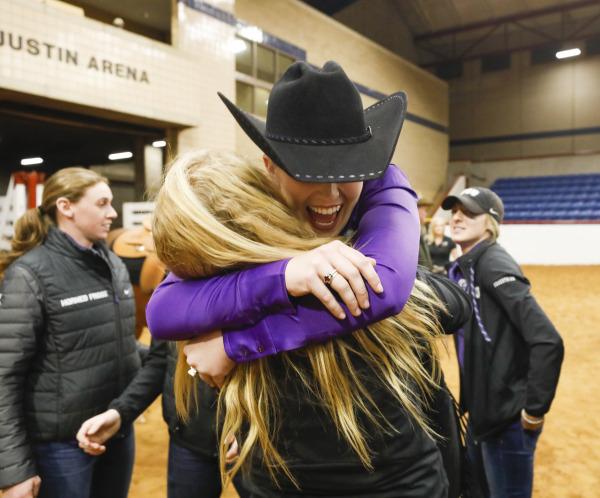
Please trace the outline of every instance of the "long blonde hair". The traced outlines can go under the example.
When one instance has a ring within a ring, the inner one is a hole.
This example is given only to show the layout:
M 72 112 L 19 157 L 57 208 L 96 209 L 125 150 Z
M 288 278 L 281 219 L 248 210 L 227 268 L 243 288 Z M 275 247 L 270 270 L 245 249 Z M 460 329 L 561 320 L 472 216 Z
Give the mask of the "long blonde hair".
M 14 226 L 14 233 L 11 243 L 11 251 L 0 255 L 0 280 L 7 267 L 15 260 L 37 246 L 43 243 L 48 234 L 50 227 L 57 224 L 56 209 L 56 201 L 63 196 L 73 203 L 79 201 L 87 189 L 101 182 L 109 184 L 106 178 L 91 170 L 78 167 L 63 168 L 52 175 L 45 183 L 40 209 L 34 208 L 27 210 L 16 222 Z
M 310 225 L 301 222 L 287 206 L 263 170 L 231 154 L 203 150 L 181 156 L 170 166 L 157 198 L 153 230 L 158 255 L 171 271 L 184 278 L 203 277 L 253 264 L 280 260 L 314 248 L 333 239 L 317 237 Z M 393 432 L 394 428 L 384 418 L 353 364 L 356 359 L 364 361 L 384 388 L 396 399 L 420 428 L 433 437 L 424 409 L 439 378 L 439 368 L 435 355 L 431 372 L 424 366 L 420 358 L 435 351 L 434 338 L 440 333 L 437 312 L 441 305 L 430 289 L 418 281 L 409 300 L 400 314 L 354 333 L 352 341 L 340 339 L 304 348 L 309 367 L 302 367 L 293 352 L 280 355 L 288 371 L 298 379 L 327 411 L 341 434 L 356 453 L 366 469 L 372 470 L 372 456 L 367 440 L 366 429 L 359 422 L 360 415 L 382 431 Z M 276 446 L 278 411 L 278 390 L 270 359 L 264 359 L 238 364 L 232 371 L 219 394 L 219 412 L 224 414 L 219 447 L 223 483 L 227 485 L 258 445 L 261 450 L 264 464 L 276 484 L 281 473 L 297 484 Z M 186 374 L 187 367 L 180 343 L 175 380 L 176 407 L 181 418 L 187 420 L 195 404 L 196 380 Z M 230 435 L 235 435 L 240 445 L 239 457 L 231 468 L 225 468 L 225 454 Z
M 492 242 L 496 242 L 500 234 L 500 225 L 498 221 L 494 217 L 488 213 L 485 213 L 486 219 L 486 224 L 485 229 L 489 236 L 488 239 Z
M 430 222 L 427 233 L 425 237 L 426 241 L 429 245 L 433 244 L 435 240 L 435 236 L 434 231 L 436 225 L 442 225 L 445 227 L 448 223 L 444 218 L 438 217 L 433 217 Z M 445 235 L 445 233 L 442 233 L 442 239 Z

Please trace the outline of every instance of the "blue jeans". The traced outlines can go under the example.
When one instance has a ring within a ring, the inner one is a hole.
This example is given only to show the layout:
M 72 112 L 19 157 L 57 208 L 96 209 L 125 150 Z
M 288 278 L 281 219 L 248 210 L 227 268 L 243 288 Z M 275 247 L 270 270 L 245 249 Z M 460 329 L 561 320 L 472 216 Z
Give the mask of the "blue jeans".
M 476 443 L 468 436 L 468 452 L 472 476 L 478 482 L 479 492 L 474 495 L 494 498 L 531 498 L 533 485 L 534 465 L 534 454 L 541 431 L 531 431 L 523 429 L 521 422 L 517 421 L 502 432 L 492 438 Z
M 171 440 L 169 446 L 168 469 L 168 498 L 220 498 L 222 490 L 218 460 L 194 452 L 177 444 Z M 248 498 L 249 494 L 242 485 L 239 472 L 234 481 L 235 488 L 241 498 Z
M 95 457 L 85 453 L 79 448 L 76 440 L 61 442 L 38 443 L 34 445 L 34 453 L 37 466 L 42 482 L 38 498 L 126 498 L 128 493 L 132 474 L 135 454 L 135 441 L 133 428 L 129 428 L 123 436 L 115 436 L 106 443 L 106 451 L 103 455 Z

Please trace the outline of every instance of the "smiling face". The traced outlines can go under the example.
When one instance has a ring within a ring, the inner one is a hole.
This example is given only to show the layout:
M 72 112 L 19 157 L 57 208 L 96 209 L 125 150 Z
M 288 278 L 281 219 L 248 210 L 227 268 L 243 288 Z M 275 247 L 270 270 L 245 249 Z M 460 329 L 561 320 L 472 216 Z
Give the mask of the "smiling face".
M 297 214 L 298 218 L 309 222 L 314 230 L 321 236 L 333 236 L 338 235 L 347 223 L 362 191 L 363 182 L 335 183 L 308 183 L 295 180 L 264 155 L 263 159 L 267 170 L 278 187 L 289 207 Z
M 486 214 L 476 214 L 469 212 L 461 203 L 456 203 L 452 208 L 452 215 L 450 223 L 450 227 L 452 239 L 461 247 L 463 253 L 466 253 L 478 243 L 490 236 L 488 229 L 488 222 Z
M 59 228 L 67 233 L 81 245 L 89 247 L 95 242 L 105 240 L 110 230 L 111 225 L 117 214 L 111 204 L 113 197 L 110 187 L 105 182 L 99 182 L 85 190 L 84 195 L 76 202 L 72 202 L 64 197 L 57 199 L 57 215 Z

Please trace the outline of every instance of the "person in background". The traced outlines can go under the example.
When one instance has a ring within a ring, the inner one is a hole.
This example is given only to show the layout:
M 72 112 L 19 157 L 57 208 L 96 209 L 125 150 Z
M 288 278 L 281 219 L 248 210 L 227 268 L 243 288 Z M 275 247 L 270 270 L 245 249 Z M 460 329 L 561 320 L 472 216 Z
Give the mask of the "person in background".
M 3 498 L 126 498 L 129 488 L 135 452 L 133 427 L 125 423 L 100 458 L 94 458 L 81 451 L 75 438 L 78 428 L 87 418 L 106 409 L 112 399 L 122 393 L 141 365 L 134 333 L 135 311 L 132 289 L 127 271 L 120 259 L 106 248 L 104 241 L 117 214 L 111 204 L 113 197 L 107 180 L 93 171 L 81 168 L 66 168 L 55 173 L 46 182 L 40 207 L 28 210 L 16 223 L 11 252 L 1 256 L 0 263 L 0 402 L 0 487 L 4 493 Z
M 86 453 L 95 456 L 104 454 L 107 446 L 106 442 L 116 434 L 121 426 L 135 420 L 162 392 L 162 412 L 169 431 L 169 448 L 167 478 L 167 498 L 219 498 L 222 492 L 218 456 L 216 409 L 217 396 L 215 390 L 204 383 L 198 383 L 197 398 L 199 402 L 192 412 L 187 422 L 181 421 L 176 412 L 173 385 L 177 355 L 175 343 L 153 339 L 147 356 L 140 372 L 119 397 L 111 402 L 110 409 L 85 421 L 81 426 L 77 434 L 79 445 Z M 234 485 L 240 497 L 245 498 L 249 496 L 243 485 L 241 475 L 234 479 Z M 228 461 L 234 458 L 235 447 L 228 457 Z
M 431 202 L 421 197 L 420 196 L 417 204 L 419 219 L 421 228 L 420 231 L 421 232 L 419 242 L 419 254 L 418 259 L 419 265 L 429 269 L 433 269 L 433 264 L 429 250 L 428 244 L 426 239 L 427 231 L 427 218 L 429 210 L 432 206 Z
M 456 260 L 449 271 L 449 276 L 470 294 L 474 312 L 468 323 L 454 337 L 460 369 L 462 407 L 468 414 L 468 448 L 473 474 L 479 482 L 478 495 L 494 498 L 530 498 L 532 493 L 535 448 L 557 388 L 564 352 L 563 341 L 553 325 L 530 292 L 530 284 L 513 258 L 496 242 L 504 212 L 502 200 L 492 191 L 486 188 L 477 187 L 463 190 L 459 195 L 447 197 L 442 204 L 443 209 L 452 211 L 450 227 L 453 240 L 460 246 L 463 255 Z
M 121 427 L 130 424 L 140 416 L 162 392 L 162 413 L 169 430 L 169 450 L 167 476 L 167 498 L 219 498 L 222 492 L 217 454 L 216 413 L 216 395 L 214 390 L 204 383 L 198 385 L 198 398 L 200 402 L 185 424 L 176 414 L 173 381 L 177 356 L 175 342 L 152 340 L 149 348 L 144 348 L 143 367 L 121 395 L 110 403 L 109 409 L 83 422 L 77 434 L 79 445 L 86 453 L 96 457 L 105 454 L 108 440 L 116 435 Z M 165 268 L 156 255 L 149 218 L 146 218 L 141 227 L 131 230 L 118 229 L 110 233 L 107 241 L 128 268 L 129 272 L 137 283 L 136 302 L 136 312 L 141 310 L 143 317 L 142 325 L 146 326 L 145 307 L 149 297 L 165 275 Z M 248 496 L 239 476 L 233 481 L 238 494 L 242 498 Z
M 447 224 L 446 220 L 440 217 L 434 217 L 430 222 L 427 235 L 425 237 L 433 266 L 432 271 L 435 273 L 447 274 L 446 268 L 449 262 L 457 258 L 456 245 L 452 239 L 444 234 Z

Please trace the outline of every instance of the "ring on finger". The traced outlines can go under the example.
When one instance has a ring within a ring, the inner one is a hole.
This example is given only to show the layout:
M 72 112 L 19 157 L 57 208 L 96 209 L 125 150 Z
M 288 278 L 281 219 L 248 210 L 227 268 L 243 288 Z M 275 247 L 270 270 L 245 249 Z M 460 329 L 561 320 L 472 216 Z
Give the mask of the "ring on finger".
M 186 372 L 192 377 L 193 377 L 197 374 L 197 370 L 194 367 L 190 366 L 189 370 Z
M 327 285 L 331 285 L 332 282 L 335 277 L 338 273 L 339 272 L 335 269 L 332 269 L 331 271 L 326 274 L 323 278 L 323 282 Z

